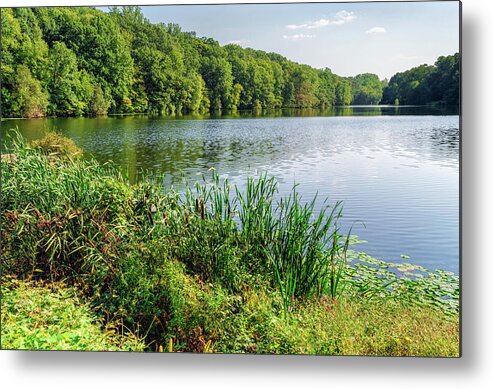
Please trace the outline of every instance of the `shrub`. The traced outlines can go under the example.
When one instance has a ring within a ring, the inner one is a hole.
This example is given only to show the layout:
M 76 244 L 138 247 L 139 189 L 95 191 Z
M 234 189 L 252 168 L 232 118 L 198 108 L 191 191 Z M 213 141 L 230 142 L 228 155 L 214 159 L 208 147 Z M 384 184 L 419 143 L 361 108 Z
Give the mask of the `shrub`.
M 61 156 L 82 156 L 82 150 L 76 146 L 73 140 L 64 136 L 58 132 L 50 131 L 41 139 L 32 141 L 30 145 L 32 148 L 41 150 L 42 153 L 46 155 Z
M 2 349 L 65 350 L 104 351 L 143 351 L 145 347 L 144 343 L 131 333 L 120 334 L 121 329 L 108 323 L 103 327 L 102 323 L 90 310 L 88 305 L 80 301 L 75 291 L 59 283 L 47 284 L 19 280 L 3 277 L 2 282 Z

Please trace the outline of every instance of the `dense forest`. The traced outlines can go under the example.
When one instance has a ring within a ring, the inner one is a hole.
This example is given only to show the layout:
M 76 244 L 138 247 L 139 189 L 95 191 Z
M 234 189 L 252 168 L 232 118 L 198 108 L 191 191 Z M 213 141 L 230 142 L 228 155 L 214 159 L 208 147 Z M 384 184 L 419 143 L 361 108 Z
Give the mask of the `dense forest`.
M 332 73 L 330 69 L 317 69 L 291 61 L 280 55 L 241 47 L 232 43 L 221 47 L 213 38 L 198 38 L 194 32 L 185 32 L 176 24 L 151 24 L 137 7 L 113 8 L 108 12 L 86 7 L 74 8 L 52 8 L 24 8 L 2 9 L 2 57 L 1 70 L 2 115 L 8 117 L 24 117 L 102 115 L 109 113 L 136 113 L 169 114 L 245 109 L 328 107 L 337 105 L 390 103 L 394 104 L 459 103 L 459 55 L 440 57 L 434 66 L 423 65 L 381 81 L 377 75 L 367 73 L 351 77 L 342 77 Z
M 432 102 L 438 102 L 450 105 L 458 105 L 460 97 L 460 58 L 458 52 L 454 55 L 439 57 L 433 66 L 427 65 L 422 65 L 403 72 L 395 74 L 384 89 L 382 103 L 387 104 L 404 104 L 417 105 L 426 104 Z

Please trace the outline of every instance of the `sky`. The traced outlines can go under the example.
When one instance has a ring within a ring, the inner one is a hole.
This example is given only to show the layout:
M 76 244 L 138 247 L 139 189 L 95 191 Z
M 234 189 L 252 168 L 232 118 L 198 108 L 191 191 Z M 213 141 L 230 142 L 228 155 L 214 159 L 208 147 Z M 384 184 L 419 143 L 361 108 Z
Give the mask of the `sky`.
M 432 1 L 431 2 L 337 3 L 198 5 L 141 6 L 144 16 L 154 23 L 177 23 L 186 31 L 195 31 L 198 37 L 212 37 L 222 45 L 233 43 L 270 52 L 276 52 L 296 62 L 307 64 L 317 68 L 329 68 L 335 73 L 342 76 L 351 76 L 367 72 L 377 74 L 381 79 L 390 77 L 397 72 L 406 70 L 424 63 L 433 64 L 439 56 L 452 54 L 459 51 L 459 1 Z

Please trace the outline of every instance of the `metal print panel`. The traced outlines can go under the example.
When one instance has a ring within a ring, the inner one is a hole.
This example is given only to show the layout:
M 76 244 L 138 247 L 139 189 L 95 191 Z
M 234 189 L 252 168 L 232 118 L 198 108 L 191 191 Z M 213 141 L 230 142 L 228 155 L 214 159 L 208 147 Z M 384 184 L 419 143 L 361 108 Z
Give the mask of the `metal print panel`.
M 459 357 L 460 197 L 460 3 L 456 1 L 389 2 L 13 8 L 1 8 L 2 275 L 2 349 L 447 357 Z

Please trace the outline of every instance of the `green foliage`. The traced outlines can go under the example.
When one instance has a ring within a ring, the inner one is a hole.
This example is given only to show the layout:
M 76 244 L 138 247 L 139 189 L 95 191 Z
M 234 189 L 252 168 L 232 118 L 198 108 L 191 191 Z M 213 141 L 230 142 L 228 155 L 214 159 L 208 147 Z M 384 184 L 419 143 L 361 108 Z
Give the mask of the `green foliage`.
M 26 117 L 41 117 L 45 115 L 48 102 L 46 93 L 42 90 L 40 82 L 33 77 L 28 67 L 24 65 L 18 65 L 15 77 L 15 81 L 11 95 L 12 97 L 11 105 L 13 114 L 16 115 Z
M 131 334 L 119 334 L 120 329 L 113 325 L 107 324 L 104 329 L 101 322 L 91 310 L 87 303 L 81 302 L 75 291 L 61 284 L 46 284 L 24 281 L 3 277 L 2 282 L 2 349 L 44 350 L 106 351 L 143 351 L 145 346 L 140 340 Z
M 330 69 L 325 69 L 320 72 L 319 77 L 319 86 L 318 93 L 317 97 L 320 102 L 320 106 L 323 108 L 330 107 L 336 105 L 336 94 L 337 76 L 332 73 Z
M 451 105 L 459 105 L 460 90 L 459 92 L 460 84 L 460 57 L 458 53 L 452 55 L 439 57 L 435 63 L 435 70 L 427 81 L 430 88 L 431 100 L 440 102 Z
M 233 105 L 233 77 L 230 63 L 226 59 L 220 46 L 212 43 L 202 48 L 202 62 L 201 73 L 208 91 L 211 104 L 211 109 L 214 111 L 219 111 L 222 109 L 230 109 Z
M 1 11 L 2 45 L 1 78 L 2 84 L 2 111 L 4 115 L 17 116 L 43 116 L 46 108 L 46 94 L 40 81 L 43 77 L 46 68 L 47 46 L 42 39 L 41 32 L 30 9 L 6 9 Z M 34 97 L 29 95 L 34 92 Z
M 371 257 L 364 253 L 353 253 L 349 257 L 349 261 L 355 261 L 353 265 L 345 270 L 345 277 L 351 277 L 352 281 L 348 285 L 350 289 L 350 293 L 370 299 L 377 299 L 394 300 L 406 305 L 414 304 L 421 307 L 436 308 L 449 315 L 456 316 L 459 311 L 459 278 L 452 273 L 439 270 L 432 272 L 420 266 L 407 263 L 395 264 L 382 261 Z
M 433 66 L 423 65 L 414 68 L 404 72 L 398 73 L 391 78 L 386 88 L 384 89 L 383 102 L 388 104 L 392 104 L 396 101 L 401 104 L 417 104 L 438 103 L 452 105 L 458 105 L 460 97 L 459 91 L 460 83 L 460 55 L 457 53 L 454 55 L 439 57 Z
M 243 303 L 238 314 L 226 317 L 226 330 L 220 342 L 216 342 L 214 350 L 225 352 L 239 352 L 273 354 L 361 355 L 398 356 L 458 356 L 458 319 L 448 321 L 431 309 L 406 308 L 398 303 L 383 300 L 373 301 L 362 299 L 343 299 L 332 301 L 325 299 L 310 299 L 297 303 L 290 314 L 289 321 L 283 320 L 276 308 L 276 296 L 259 290 L 245 293 Z
M 49 64 L 48 66 L 49 78 L 48 90 L 50 94 L 50 108 L 51 114 L 60 116 L 64 115 L 77 116 L 88 113 L 88 105 L 93 93 L 93 88 L 88 78 L 87 73 L 80 73 L 78 69 L 77 60 L 76 56 L 73 51 L 67 48 L 64 42 L 55 42 L 50 51 Z
M 337 298 L 340 292 L 338 284 L 341 280 L 340 273 L 345 263 L 345 254 L 349 237 L 345 238 L 339 231 L 337 224 L 342 214 L 342 207 L 339 202 L 333 207 L 326 205 L 316 214 L 315 209 L 315 198 L 304 204 L 294 185 L 291 193 L 278 201 L 274 200 L 277 193 L 277 183 L 262 174 L 258 180 L 248 179 L 245 195 L 237 191 L 238 213 L 241 224 L 242 236 L 252 257 L 247 260 L 252 265 L 259 261 L 257 272 L 272 274 L 272 284 L 278 288 L 282 297 L 285 316 L 296 298 L 328 294 L 333 298 Z
M 12 116 L 40 116 L 46 114 L 71 116 L 86 115 L 104 115 L 108 113 L 140 113 L 177 114 L 212 111 L 218 112 L 240 109 L 260 110 L 283 107 L 306 108 L 326 108 L 336 105 L 392 103 L 398 98 L 402 104 L 421 104 L 431 102 L 457 104 L 459 97 L 459 55 L 438 58 L 434 67 L 424 65 L 396 75 L 389 82 L 379 81 L 376 75 L 367 73 L 348 78 L 337 76 L 328 69 L 317 69 L 290 61 L 279 54 L 265 52 L 232 44 L 221 47 L 215 40 L 208 38 L 197 38 L 194 32 L 184 32 L 175 24 L 151 24 L 137 7 L 113 7 L 108 13 L 92 8 L 43 7 L 31 9 L 27 8 L 3 9 L 2 16 L 2 83 L 3 113 Z M 35 94 L 30 100 L 24 92 L 26 87 Z
M 185 187 L 182 191 L 164 190 L 159 181 L 143 181 L 133 186 L 114 168 L 86 159 L 58 158 L 42 153 L 39 148 L 28 148 L 20 140 L 10 152 L 17 157 L 2 161 L 2 274 L 23 278 L 65 283 L 91 304 L 91 309 L 105 324 L 120 323 L 124 331 L 145 339 L 147 350 L 159 351 L 234 352 L 454 356 L 458 354 L 458 308 L 459 290 L 457 277 L 441 271 L 433 272 L 407 264 L 394 265 L 373 259 L 362 253 L 348 253 L 349 238 L 337 229 L 342 206 L 327 207 L 319 213 L 314 212 L 314 201 L 302 201 L 294 186 L 292 193 L 281 200 L 277 195 L 277 183 L 265 175 L 250 180 L 244 192 L 213 174 L 212 180 Z M 23 326 L 11 333 L 20 340 L 11 347 L 56 347 L 52 341 L 59 342 L 60 347 L 86 347 L 79 338 L 61 339 L 57 335 L 61 330 L 42 319 L 35 337 Z M 57 316 L 68 318 L 73 306 L 64 304 L 60 315 L 56 303 L 45 293 L 33 289 L 34 294 L 45 295 Z M 11 303 L 8 312 L 22 320 L 33 322 L 36 317 L 25 311 L 11 311 L 17 303 Z
M 20 32 L 19 40 L 16 53 L 15 52 L 16 63 L 26 65 L 37 80 L 44 81 L 48 55 L 48 46 L 44 40 L 43 35 L 32 9 L 26 8 L 14 8 L 13 13 L 19 26 Z
M 105 98 L 102 89 L 100 85 L 95 85 L 93 92 L 92 100 L 89 106 L 89 114 L 93 116 L 97 116 L 106 115 L 110 104 Z
M 336 105 L 341 106 L 350 105 L 352 100 L 351 89 L 351 85 L 349 81 L 344 79 L 342 79 L 337 82 L 335 92 L 335 101 Z
M 364 105 L 376 105 L 381 101 L 383 94 L 382 84 L 377 75 L 368 73 L 358 75 L 352 79 L 353 87 L 353 104 Z

